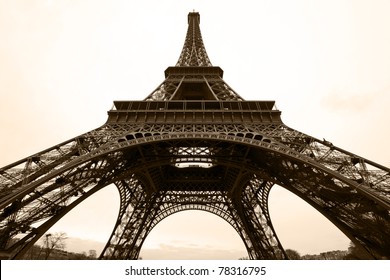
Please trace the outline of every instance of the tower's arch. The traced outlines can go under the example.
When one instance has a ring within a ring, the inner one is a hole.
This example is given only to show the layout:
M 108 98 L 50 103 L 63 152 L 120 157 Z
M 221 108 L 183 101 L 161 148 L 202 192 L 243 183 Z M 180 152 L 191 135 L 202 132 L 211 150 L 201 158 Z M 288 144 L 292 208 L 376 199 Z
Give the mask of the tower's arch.
M 232 224 L 227 221 L 218 214 L 205 210 L 203 205 L 190 205 L 184 209 L 170 213 L 159 221 L 155 225 L 147 236 L 141 248 L 140 255 L 143 259 L 160 259 L 160 257 L 166 259 L 191 259 L 195 257 L 197 259 L 236 259 L 248 256 L 245 244 L 239 233 Z M 179 251 L 183 245 L 184 251 Z

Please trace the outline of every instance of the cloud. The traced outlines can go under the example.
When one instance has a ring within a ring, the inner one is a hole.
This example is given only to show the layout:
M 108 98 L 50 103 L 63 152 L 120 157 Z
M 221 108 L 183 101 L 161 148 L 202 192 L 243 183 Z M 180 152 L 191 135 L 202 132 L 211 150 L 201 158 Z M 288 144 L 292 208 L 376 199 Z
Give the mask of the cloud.
M 154 260 L 174 259 L 179 260 L 211 260 L 215 259 L 222 260 L 237 260 L 243 257 L 247 257 L 247 252 L 243 249 L 225 249 L 209 245 L 208 244 L 202 245 L 177 240 L 178 242 L 173 244 L 161 243 L 157 246 L 153 248 L 142 248 L 140 254 L 141 259 Z M 73 237 L 68 237 L 66 240 L 66 250 L 72 252 L 78 253 L 87 252 L 90 250 L 95 250 L 99 256 L 105 245 L 105 243 L 92 240 Z M 228 247 L 227 243 L 226 247 Z
M 322 105 L 327 109 L 331 111 L 340 112 L 351 112 L 355 113 L 370 110 L 375 102 L 381 102 L 384 96 L 390 92 L 390 86 L 386 86 L 386 87 L 376 91 L 362 93 L 352 92 L 352 93 L 347 90 L 335 89 L 328 94 L 323 97 L 321 101 Z
M 322 101 L 323 105 L 329 110 L 334 111 L 351 111 L 356 112 L 360 111 L 365 110 L 372 104 L 375 99 L 375 95 L 363 94 L 343 94 L 340 89 L 330 94 L 325 96 Z
M 66 240 L 66 250 L 72 252 L 78 253 L 87 252 L 90 250 L 96 250 L 98 255 L 102 251 L 105 245 L 104 243 L 93 240 L 87 240 L 79 238 L 72 237 L 68 237 Z
M 217 259 L 224 260 L 236 260 L 242 257 L 247 257 L 247 252 L 243 250 L 227 249 L 218 248 L 210 246 L 202 246 L 194 244 L 180 244 L 179 246 L 172 244 L 159 244 L 158 248 L 146 248 L 141 250 L 140 256 L 144 259 L 157 259 L 161 260 L 166 259 L 189 260 L 200 260 L 198 259 L 207 260 Z
M 172 259 L 181 260 L 210 260 L 214 259 L 225 260 L 235 260 L 247 256 L 247 252 L 245 250 L 227 249 L 219 248 L 208 245 L 199 245 L 192 243 L 179 242 L 178 244 L 160 244 L 154 248 L 142 248 L 140 254 L 141 259 L 156 260 Z M 96 250 L 99 256 L 105 245 L 104 243 L 92 240 L 88 240 L 72 237 L 66 239 L 66 250 L 72 252 L 80 253 L 85 252 L 89 252 L 89 250 Z

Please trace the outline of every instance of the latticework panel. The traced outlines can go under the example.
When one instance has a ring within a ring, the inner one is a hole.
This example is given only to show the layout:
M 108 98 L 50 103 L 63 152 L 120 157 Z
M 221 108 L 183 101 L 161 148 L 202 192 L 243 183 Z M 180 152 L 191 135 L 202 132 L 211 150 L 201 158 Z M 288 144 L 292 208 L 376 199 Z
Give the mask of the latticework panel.
M 168 101 L 177 98 L 177 94 L 180 88 L 186 84 L 204 84 L 204 88 L 210 93 L 209 96 L 210 99 L 219 100 L 227 100 L 225 101 L 233 100 L 238 101 L 243 100 L 238 93 L 233 90 L 222 78 L 216 75 L 211 76 L 206 74 L 191 75 L 187 74 L 186 75 L 171 75 L 166 78 L 154 91 L 145 98 L 145 101 Z
M 325 140 L 320 140 L 297 131 L 282 124 L 280 125 L 250 125 L 247 127 L 259 132 L 266 130 L 268 135 L 306 157 L 308 162 L 313 161 L 348 179 L 355 185 L 358 190 L 368 196 L 375 198 L 376 201 L 387 208 L 390 206 L 390 169 L 342 149 Z

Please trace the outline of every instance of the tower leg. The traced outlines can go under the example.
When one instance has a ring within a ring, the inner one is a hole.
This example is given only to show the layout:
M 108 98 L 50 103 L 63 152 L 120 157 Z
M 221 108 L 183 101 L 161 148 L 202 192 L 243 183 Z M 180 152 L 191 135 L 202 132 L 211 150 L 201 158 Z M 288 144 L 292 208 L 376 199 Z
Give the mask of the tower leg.
M 288 258 L 275 232 L 269 215 L 267 202 L 270 189 L 273 184 L 267 181 L 257 178 L 255 175 L 248 183 L 242 192 L 241 199 L 235 203 L 240 217 L 242 221 L 247 235 L 251 242 L 252 246 L 248 251 L 249 256 L 253 259 L 288 259 Z
M 161 198 L 158 193 L 148 194 L 144 191 L 139 181 L 132 177 L 131 179 L 123 180 L 116 183 L 121 196 L 121 201 L 120 212 L 112 234 L 108 242 L 100 255 L 100 259 L 138 259 L 142 244 L 148 232 L 154 217 L 158 209 Z

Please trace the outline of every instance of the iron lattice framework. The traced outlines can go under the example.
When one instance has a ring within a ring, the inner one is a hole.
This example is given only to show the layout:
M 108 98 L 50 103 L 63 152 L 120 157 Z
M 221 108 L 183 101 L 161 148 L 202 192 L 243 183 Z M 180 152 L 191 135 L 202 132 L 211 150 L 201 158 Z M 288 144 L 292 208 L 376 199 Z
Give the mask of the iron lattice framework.
M 176 66 L 165 70 L 166 79 L 143 101 L 115 101 L 113 109 L 108 112 L 108 120 L 103 126 L 0 169 L 0 246 L 3 258 L 19 259 L 53 225 L 78 204 L 109 184 L 115 184 L 120 194 L 120 209 L 115 227 L 100 257 L 104 259 L 137 259 L 144 240 L 155 225 L 168 216 L 183 210 L 196 209 L 211 212 L 227 221 L 240 235 L 251 259 L 285 259 L 287 256 L 273 228 L 268 209 L 268 196 L 273 185 L 277 184 L 289 190 L 307 202 L 329 219 L 359 247 L 365 251 L 368 259 L 390 258 L 390 169 L 288 127 L 283 123 L 273 101 L 245 101 L 224 82 L 222 69 L 211 65 L 202 41 L 199 25 L 200 17 L 198 13 L 189 13 L 188 18 L 188 30 L 182 52 Z

